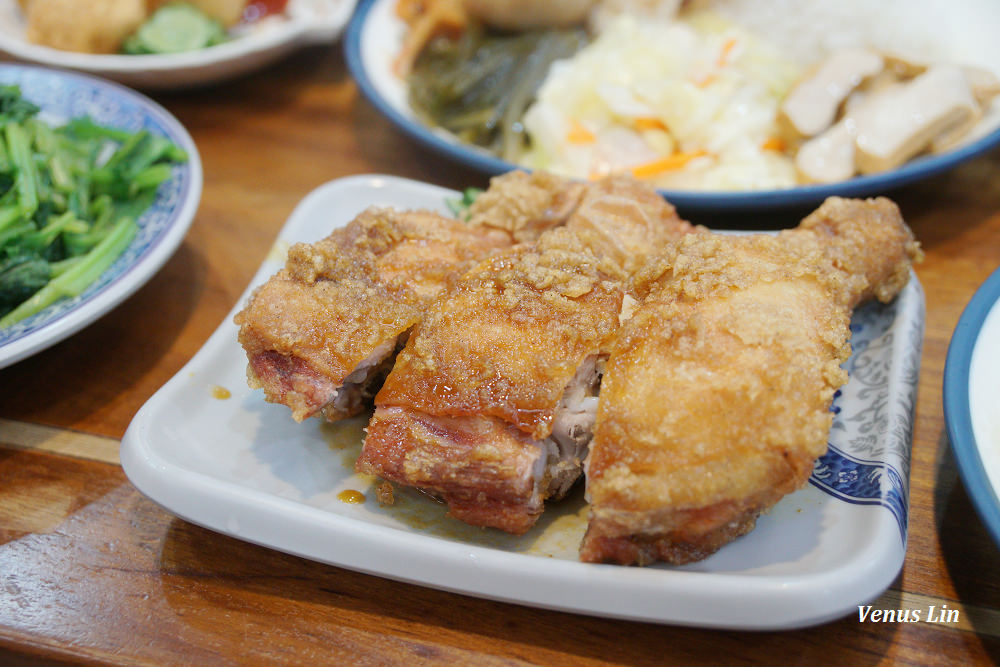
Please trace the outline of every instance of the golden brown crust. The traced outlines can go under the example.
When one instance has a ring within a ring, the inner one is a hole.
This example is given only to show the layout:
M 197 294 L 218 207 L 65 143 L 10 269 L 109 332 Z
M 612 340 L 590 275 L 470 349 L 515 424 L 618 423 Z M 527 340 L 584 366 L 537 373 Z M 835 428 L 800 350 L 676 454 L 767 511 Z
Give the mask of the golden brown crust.
M 649 255 L 692 229 L 656 191 L 631 179 L 612 178 L 587 185 L 565 227 L 544 233 L 536 243 L 522 245 L 491 258 L 470 271 L 440 300 L 434 304 L 404 349 L 377 400 L 378 405 L 406 406 L 433 415 L 485 415 L 501 418 L 539 439 L 550 435 L 553 414 L 565 388 L 585 359 L 604 350 L 618 327 L 627 278 Z
M 855 276 L 863 287 L 855 288 L 848 305 L 852 307 L 873 298 L 885 303 L 893 299 L 909 280 L 911 266 L 922 261 L 923 254 L 911 231 L 902 221 L 901 213 L 895 203 L 884 197 L 865 200 L 830 197 L 801 223 L 798 229 L 811 231 L 827 239 L 835 236 L 836 242 L 827 244 L 826 250 L 834 267 L 850 276 Z
M 393 414 L 392 419 L 377 417 L 364 445 L 358 469 L 422 488 L 431 488 L 449 502 L 452 516 L 467 522 L 520 533 L 535 521 L 550 490 L 545 478 L 548 462 L 541 452 L 543 440 L 552 435 L 554 418 L 567 388 L 581 367 L 607 349 L 618 328 L 629 275 L 647 256 L 691 229 L 655 191 L 632 181 L 610 179 L 585 186 L 563 227 L 543 234 L 535 243 L 520 245 L 480 263 L 432 305 L 411 337 L 376 400 L 377 414 Z M 468 452 L 493 451 L 491 440 L 502 434 L 508 461 L 504 466 L 482 468 Z M 447 492 L 441 475 L 428 474 L 450 459 L 446 482 L 470 484 L 467 497 Z M 579 458 L 569 455 L 558 462 L 558 474 L 571 480 L 581 471 Z M 435 422 L 438 435 L 430 442 L 407 424 Z M 495 431 L 474 430 L 482 440 L 473 447 L 468 444 L 468 431 L 485 420 L 497 427 Z M 510 178 L 512 184 L 539 186 L 524 175 Z M 528 494 L 518 480 L 535 479 Z M 532 225 L 517 223 L 518 229 L 530 229 Z M 536 203 L 526 208 L 546 208 Z
M 428 303 L 454 280 L 456 275 L 482 257 L 510 242 L 503 233 L 473 227 L 429 212 L 400 212 L 373 208 L 315 244 L 295 244 L 289 251 L 286 267 L 256 291 L 234 321 L 240 326 L 239 339 L 249 355 L 251 384 L 263 388 L 269 401 L 287 404 L 299 421 L 317 412 L 352 371 L 382 347 L 391 346 L 417 322 Z
M 676 563 L 703 557 L 752 528 L 756 516 L 808 480 L 815 459 L 824 452 L 832 417 L 829 408 L 835 390 L 847 380 L 840 364 L 848 358 L 850 307 L 866 295 L 894 295 L 919 252 L 896 209 L 883 200 L 865 202 L 829 201 L 798 228 L 777 235 L 729 236 L 702 233 L 685 236 L 635 278 L 634 289 L 646 300 L 622 329 L 607 364 L 587 470 L 591 520 L 581 553 L 584 560 L 644 563 L 657 558 Z
M 625 327 L 607 365 L 589 468 L 593 503 L 627 504 L 630 509 L 651 511 L 665 505 L 689 507 L 745 496 L 774 483 L 780 467 L 790 458 L 811 461 L 823 452 L 831 417 L 826 409 L 836 387 L 847 378 L 838 365 L 848 357 L 848 319 L 842 309 L 829 307 L 822 285 L 810 280 L 767 283 L 696 301 L 650 301 L 643 305 Z
M 501 230 L 509 233 L 515 242 L 533 242 L 545 231 L 562 225 L 576 209 L 586 189 L 587 185 L 540 171 L 533 172 L 513 171 L 492 178 L 488 189 L 477 197 L 469 209 L 469 223 Z
M 378 405 L 403 406 L 437 416 L 489 416 L 503 419 L 539 439 L 550 434 L 553 414 L 565 388 L 584 359 L 607 344 L 617 328 L 623 293 L 621 286 L 601 273 L 595 260 L 567 229 L 551 231 L 536 245 L 518 247 L 491 258 L 466 274 L 461 281 L 430 309 L 401 354 L 376 400 Z
M 379 443 L 378 447 L 365 447 L 355 466 L 359 472 L 376 475 L 393 482 L 417 487 L 446 501 L 454 518 L 478 525 L 498 528 L 514 534 L 522 534 L 532 526 L 543 509 L 532 473 L 544 455 L 542 448 L 529 437 L 500 420 L 487 417 L 454 418 L 428 415 L 418 411 L 392 407 L 378 407 L 368 427 L 368 440 Z
M 675 208 L 654 189 L 634 179 L 616 175 L 589 184 L 577 208 L 569 218 L 566 225 L 594 255 L 616 266 L 616 279 L 626 281 L 672 242 L 697 229 L 678 216 Z

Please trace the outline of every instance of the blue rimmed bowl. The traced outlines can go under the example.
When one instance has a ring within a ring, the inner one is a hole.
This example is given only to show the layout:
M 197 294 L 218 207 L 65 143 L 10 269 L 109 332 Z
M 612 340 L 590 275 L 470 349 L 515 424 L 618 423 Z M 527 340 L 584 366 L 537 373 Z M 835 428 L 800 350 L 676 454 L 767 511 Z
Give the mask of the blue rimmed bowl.
M 997 269 L 976 292 L 960 317 L 948 349 L 943 384 L 943 405 L 947 431 L 963 482 L 973 504 L 994 541 L 1000 546 L 1000 269 Z
M 464 143 L 448 132 L 429 126 L 418 118 L 408 103 L 406 84 L 392 72 L 392 62 L 399 50 L 406 28 L 394 13 L 395 0 L 361 0 L 345 33 L 344 46 L 348 66 L 365 97 L 399 129 L 420 143 L 445 156 L 487 174 L 502 173 L 518 167 L 476 146 Z M 863 176 L 832 184 L 805 185 L 783 189 L 738 192 L 700 191 L 663 189 L 662 194 L 683 212 L 726 214 L 815 206 L 830 196 L 859 197 L 877 195 L 940 174 L 976 157 L 1000 144 L 1000 128 L 995 124 L 988 130 L 981 130 L 976 139 L 950 152 L 917 158 L 894 170 Z

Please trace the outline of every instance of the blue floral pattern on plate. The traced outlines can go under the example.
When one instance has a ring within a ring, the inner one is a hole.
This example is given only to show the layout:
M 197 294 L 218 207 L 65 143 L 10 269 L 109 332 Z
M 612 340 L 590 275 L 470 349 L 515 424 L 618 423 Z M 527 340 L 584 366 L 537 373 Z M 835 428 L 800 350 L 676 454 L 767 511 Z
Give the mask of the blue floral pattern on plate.
M 175 166 L 172 178 L 161 185 L 154 203 L 138 220 L 139 231 L 130 246 L 83 294 L 56 303 L 33 316 L 0 331 L 0 368 L 27 355 L 22 353 L 14 359 L 4 354 L 4 348 L 32 336 L 45 337 L 45 330 L 69 315 L 77 315 L 113 286 L 124 287 L 114 299 L 117 304 L 153 275 L 147 262 L 162 262 L 171 253 L 190 224 L 201 190 L 201 169 L 198 154 L 190 137 L 177 120 L 151 100 L 120 85 L 88 76 L 29 66 L 0 64 L 0 85 L 19 85 L 25 97 L 40 107 L 42 119 L 54 124 L 61 124 L 73 118 L 89 116 L 98 124 L 134 131 L 143 129 L 168 138 L 188 152 L 189 162 Z M 101 308 L 79 326 L 74 325 L 69 332 L 32 345 L 32 352 L 57 341 L 105 312 L 107 308 Z M 165 243 L 174 243 L 174 248 L 160 248 Z
M 852 320 L 852 355 L 844 365 L 850 376 L 849 383 L 835 395 L 832 409 L 834 416 L 827 452 L 817 460 L 810 480 L 811 484 L 834 497 L 849 503 L 882 505 L 895 517 L 904 545 L 907 531 L 910 454 L 925 306 L 921 288 L 915 303 L 920 312 L 916 318 L 899 318 L 900 299 L 887 305 L 869 304 L 857 310 Z M 843 401 L 850 401 L 854 408 L 848 413 L 840 409 Z M 897 337 L 901 337 L 906 345 L 897 345 Z

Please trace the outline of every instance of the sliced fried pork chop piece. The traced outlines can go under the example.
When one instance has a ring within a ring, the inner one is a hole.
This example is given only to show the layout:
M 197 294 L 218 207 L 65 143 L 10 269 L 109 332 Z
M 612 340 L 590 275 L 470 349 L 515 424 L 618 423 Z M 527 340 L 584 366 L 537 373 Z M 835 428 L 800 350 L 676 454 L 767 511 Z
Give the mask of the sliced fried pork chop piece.
M 486 260 L 462 278 L 430 307 L 399 357 L 376 400 L 376 408 L 356 469 L 436 494 L 449 503 L 451 516 L 476 525 L 491 526 L 520 535 L 535 523 L 546 499 L 563 496 L 580 475 L 594 417 L 603 352 L 618 328 L 627 282 L 638 257 L 691 229 L 660 196 L 629 181 L 615 180 L 589 185 L 565 227 L 545 233 L 536 243 L 523 245 Z M 638 187 L 641 196 L 628 197 Z
M 448 286 L 455 276 L 491 252 L 509 246 L 511 238 L 501 231 L 476 227 L 426 211 L 399 212 L 388 209 L 371 208 L 317 244 L 295 244 L 289 251 L 286 267 L 257 289 L 235 320 L 240 327 L 239 340 L 248 354 L 248 379 L 252 387 L 264 389 L 267 400 L 289 406 L 296 421 L 323 411 L 329 420 L 357 414 L 391 366 L 391 358 L 430 301 Z
M 735 538 L 752 530 L 759 514 L 808 481 L 815 459 L 826 450 L 834 391 L 847 380 L 840 364 L 848 358 L 851 309 L 867 297 L 889 302 L 907 282 L 912 262 L 920 257 L 919 248 L 892 201 L 830 199 L 798 227 L 775 236 L 695 234 L 683 238 L 639 275 L 634 283 L 643 300 L 632 318 L 622 327 L 607 363 L 593 439 L 586 464 L 590 520 L 580 553 L 583 561 L 644 565 L 659 560 L 677 564 L 704 558 Z
M 351 416 L 370 406 L 398 351 L 430 302 L 464 271 L 497 250 L 534 239 L 546 230 L 564 223 L 580 202 L 583 186 L 563 178 L 541 173 L 514 172 L 494 178 L 472 207 L 468 224 L 425 211 L 402 212 L 372 208 L 316 244 L 297 244 L 290 249 L 286 267 L 258 289 L 234 321 L 240 326 L 239 339 L 248 354 L 248 380 L 251 387 L 262 388 L 268 401 L 288 405 L 296 421 L 322 413 L 329 421 Z
M 549 457 L 545 441 L 551 436 L 556 413 L 580 366 L 606 346 L 617 328 L 624 291 L 620 283 L 598 273 L 595 260 L 568 229 L 556 229 L 536 245 L 521 246 L 490 259 L 473 270 L 430 309 L 400 355 L 379 394 L 357 469 L 432 493 L 449 502 L 452 517 L 521 534 L 534 523 L 550 490 L 544 482 Z M 578 474 L 583 454 L 579 451 L 571 468 Z

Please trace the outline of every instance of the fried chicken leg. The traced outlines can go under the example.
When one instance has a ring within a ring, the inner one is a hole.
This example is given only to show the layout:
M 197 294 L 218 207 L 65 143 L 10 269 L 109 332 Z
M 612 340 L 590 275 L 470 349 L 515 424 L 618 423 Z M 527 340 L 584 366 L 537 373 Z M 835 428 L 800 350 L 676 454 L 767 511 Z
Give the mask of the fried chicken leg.
M 394 482 L 419 488 L 446 500 L 452 516 L 471 524 L 496 527 L 520 535 L 535 523 L 546 499 L 562 496 L 580 475 L 596 409 L 596 395 L 604 354 L 618 327 L 629 276 L 654 252 L 691 228 L 656 192 L 629 180 L 614 179 L 588 185 L 580 203 L 563 228 L 545 233 L 537 243 L 520 246 L 481 263 L 434 303 L 400 355 L 379 396 L 356 469 Z
M 644 565 L 659 560 L 677 564 L 703 558 L 754 527 L 758 515 L 807 482 L 816 458 L 826 450 L 834 391 L 847 380 L 841 365 L 848 357 L 851 309 L 866 298 L 890 301 L 908 281 L 911 264 L 921 252 L 893 203 L 885 199 L 862 201 L 832 198 L 795 228 L 776 235 L 733 236 L 704 233 L 687 235 L 635 278 L 641 305 L 619 333 L 607 363 L 593 439 L 586 465 L 590 520 L 580 553 L 583 561 Z

